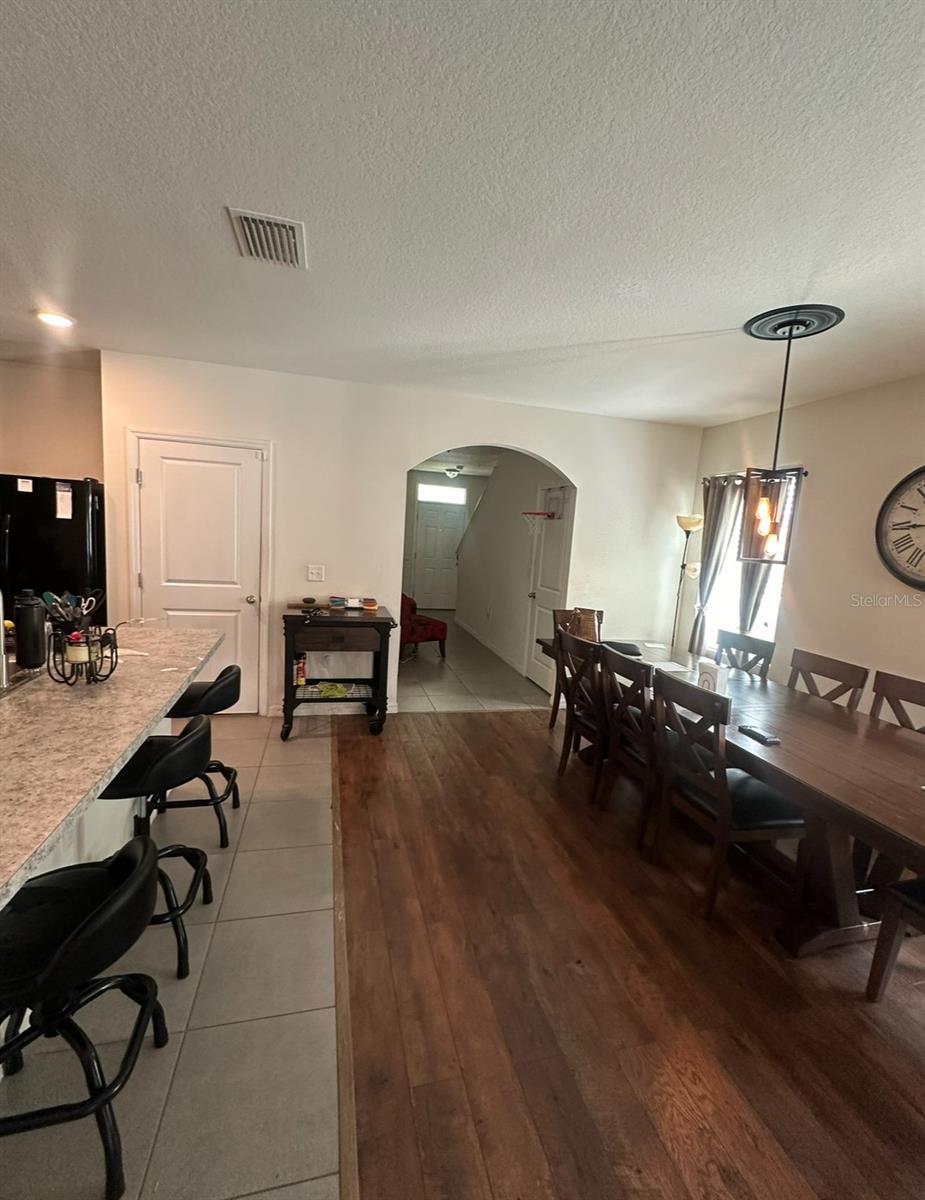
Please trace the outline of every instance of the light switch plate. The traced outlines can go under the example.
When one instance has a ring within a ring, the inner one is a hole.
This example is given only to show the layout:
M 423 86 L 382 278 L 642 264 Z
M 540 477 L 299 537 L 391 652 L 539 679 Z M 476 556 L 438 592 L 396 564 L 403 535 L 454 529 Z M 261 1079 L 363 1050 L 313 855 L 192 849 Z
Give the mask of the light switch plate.
M 306 569 L 306 580 L 310 582 L 322 582 L 325 578 L 325 565 L 308 565 Z

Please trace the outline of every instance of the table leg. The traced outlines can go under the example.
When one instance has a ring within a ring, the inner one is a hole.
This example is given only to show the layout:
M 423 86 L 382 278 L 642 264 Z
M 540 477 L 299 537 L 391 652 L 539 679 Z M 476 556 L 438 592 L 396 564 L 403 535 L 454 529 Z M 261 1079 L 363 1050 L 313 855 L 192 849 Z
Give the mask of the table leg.
M 879 921 L 866 919 L 861 913 L 857 895 L 851 835 L 836 826 L 809 819 L 807 833 L 809 861 L 805 903 L 803 909 L 787 919 L 777 931 L 776 937 L 790 953 L 798 957 L 810 955 L 838 945 L 861 942 L 875 938 L 879 930 Z

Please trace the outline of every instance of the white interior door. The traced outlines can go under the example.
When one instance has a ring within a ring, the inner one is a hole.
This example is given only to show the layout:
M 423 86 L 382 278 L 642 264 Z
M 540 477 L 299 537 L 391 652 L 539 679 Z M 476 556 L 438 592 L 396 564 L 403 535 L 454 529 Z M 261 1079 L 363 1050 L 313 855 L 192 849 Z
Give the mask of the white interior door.
M 207 668 L 211 679 L 227 664 L 238 663 L 243 671 L 240 703 L 231 712 L 256 712 L 258 704 L 261 521 L 263 453 L 257 449 L 218 444 L 143 438 L 139 440 L 140 490 L 140 552 L 142 616 L 165 617 L 172 626 L 214 628 L 223 632 L 226 638 Z
M 565 486 L 540 489 L 538 511 L 556 510 L 561 506 L 561 518 L 540 521 L 536 532 L 527 624 L 528 636 L 526 676 L 549 693 L 553 693 L 555 673 L 553 660 L 543 654 L 536 642 L 538 637 L 549 638 L 553 633 L 553 609 L 566 607 L 566 601 L 574 501 L 574 489 Z
M 466 506 L 418 501 L 417 505 L 415 542 L 414 597 L 420 609 L 456 609 L 457 567 L 456 551 L 465 528 Z

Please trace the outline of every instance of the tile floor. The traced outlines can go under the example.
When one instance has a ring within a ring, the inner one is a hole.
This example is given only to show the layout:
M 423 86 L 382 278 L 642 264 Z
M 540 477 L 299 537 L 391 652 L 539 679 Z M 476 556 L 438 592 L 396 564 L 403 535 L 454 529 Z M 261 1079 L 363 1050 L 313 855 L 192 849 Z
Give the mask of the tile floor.
M 536 708 L 548 708 L 550 699 L 548 694 L 515 670 L 455 623 L 453 612 L 427 612 L 448 623 L 447 660 L 441 660 L 436 642 L 420 645 L 416 655 L 398 666 L 398 711 L 407 712 L 439 711 L 502 710 Z
M 153 927 L 114 970 L 138 970 L 156 977 L 171 1033 L 169 1045 L 158 1051 L 148 1039 L 131 1079 L 115 1104 L 123 1141 L 128 1200 L 338 1200 L 338 1148 L 333 955 L 330 738 L 328 718 L 299 718 L 289 743 L 278 740 L 278 719 L 225 716 L 213 719 L 215 755 L 239 767 L 242 808 L 227 811 L 231 846 L 220 851 L 211 809 L 176 810 L 155 821 L 153 831 L 160 845 L 179 840 L 207 849 L 216 897 L 211 907 L 197 904 L 188 916 L 191 974 L 185 981 L 175 979 L 175 946 L 169 928 Z M 5 1138 L 0 1145 L 0 1195 L 5 1200 L 101 1200 L 104 1180 L 102 1152 L 93 1120 Z M 54 1041 L 36 1043 L 27 1054 L 25 1070 L 0 1084 L 0 1112 L 19 1111 L 84 1096 L 82 1075 L 74 1055 Z M 81 1014 L 80 1022 L 100 1048 L 105 1070 L 117 1062 L 133 1020 L 133 1007 L 121 997 L 106 996 Z M 182 885 L 182 867 L 171 871 Z

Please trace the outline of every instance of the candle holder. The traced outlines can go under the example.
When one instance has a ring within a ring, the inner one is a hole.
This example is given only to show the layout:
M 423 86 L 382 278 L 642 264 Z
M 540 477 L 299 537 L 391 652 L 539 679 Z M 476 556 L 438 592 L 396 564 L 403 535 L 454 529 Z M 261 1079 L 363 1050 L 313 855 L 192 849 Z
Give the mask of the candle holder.
M 110 677 L 118 665 L 118 649 L 115 629 L 95 626 L 82 622 L 69 621 L 60 623 L 72 628 L 53 627 L 49 639 L 47 662 L 47 672 L 53 680 L 73 686 L 82 680 L 88 684 L 104 681 Z

